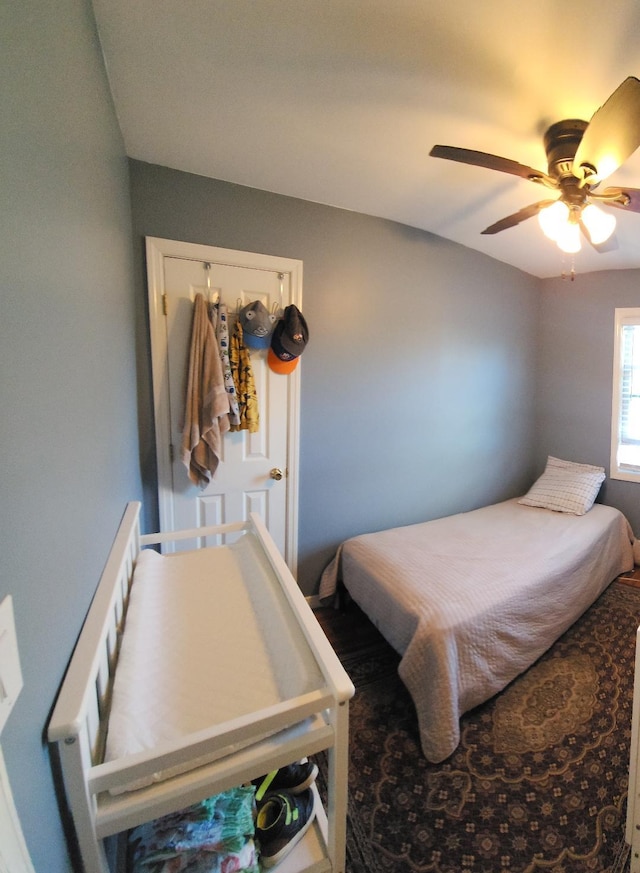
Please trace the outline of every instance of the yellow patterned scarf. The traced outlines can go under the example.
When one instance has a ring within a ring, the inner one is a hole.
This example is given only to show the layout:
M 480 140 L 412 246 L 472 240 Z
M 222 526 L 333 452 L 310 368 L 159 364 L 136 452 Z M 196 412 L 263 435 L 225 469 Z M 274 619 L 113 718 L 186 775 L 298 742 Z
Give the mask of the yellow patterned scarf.
M 242 324 L 237 320 L 229 345 L 229 358 L 232 376 L 238 400 L 240 423 L 231 425 L 230 430 L 234 431 L 247 430 L 252 433 L 257 432 L 259 428 L 259 417 L 258 402 L 249 352 L 244 343 Z

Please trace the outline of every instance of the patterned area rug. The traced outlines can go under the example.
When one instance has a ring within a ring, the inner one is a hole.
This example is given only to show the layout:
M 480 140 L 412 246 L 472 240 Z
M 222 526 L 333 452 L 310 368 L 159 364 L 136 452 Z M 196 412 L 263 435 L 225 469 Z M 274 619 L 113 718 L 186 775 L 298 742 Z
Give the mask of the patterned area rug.
M 640 591 L 615 582 L 569 631 L 531 668 L 493 699 L 462 718 L 462 742 L 451 757 L 439 765 L 429 764 L 421 754 L 413 703 L 396 673 L 399 658 L 380 637 L 361 647 L 336 647 L 357 689 L 351 708 L 347 873 L 532 873 L 536 871 L 626 873 L 629 854 L 624 839 L 636 627 L 640 622 Z

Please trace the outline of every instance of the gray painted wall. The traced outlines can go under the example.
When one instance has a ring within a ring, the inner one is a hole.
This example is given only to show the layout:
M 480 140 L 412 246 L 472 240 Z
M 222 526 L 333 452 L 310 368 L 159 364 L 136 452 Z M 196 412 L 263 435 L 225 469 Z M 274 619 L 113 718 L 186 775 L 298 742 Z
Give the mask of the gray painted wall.
M 302 358 L 301 455 L 299 533 L 299 582 L 305 594 L 314 592 L 321 572 L 341 540 L 350 535 L 469 509 L 523 492 L 530 485 L 534 447 L 534 395 L 539 281 L 471 250 L 399 224 L 131 160 L 132 209 L 141 314 L 146 296 L 143 242 L 146 235 L 298 258 L 304 261 L 303 309 L 310 328 L 310 341 Z M 142 439 L 148 502 L 156 496 L 150 404 L 142 418 L 149 422 Z M 146 343 L 146 328 L 138 338 Z
M 0 185 L 4 208 L 0 241 L 0 446 L 4 460 L 0 504 L 0 598 L 13 594 L 25 687 L 0 739 L 17 805 L 37 873 L 67 871 L 68 865 L 44 734 L 49 712 L 126 501 L 141 497 L 135 393 L 139 391 L 141 447 L 150 525 L 155 528 L 155 470 L 146 326 L 143 238 L 146 234 L 302 258 L 305 266 L 304 309 L 313 333 L 303 361 L 300 534 L 302 586 L 310 592 L 339 540 L 351 534 L 470 508 L 524 491 L 549 453 L 608 466 L 614 307 L 640 305 L 638 271 L 579 276 L 574 285 L 556 280 L 538 281 L 466 249 L 400 225 L 131 161 L 134 243 L 132 262 L 127 166 L 104 75 L 88 0 L 8 0 L 0 9 L 2 38 Z M 604 498 L 625 511 L 637 531 L 640 527 L 634 484 L 607 482 Z
M 540 288 L 541 298 L 536 420 L 537 424 L 537 472 L 541 472 L 548 454 L 586 463 L 603 465 L 608 474 L 610 463 L 610 450 L 614 330 L 614 312 L 617 307 L 640 307 L 640 270 L 623 270 L 577 275 L 575 282 L 558 279 L 542 280 Z M 626 515 L 636 534 L 640 535 L 640 494 L 637 483 L 606 479 L 598 499 L 620 509 Z
M 89 2 L 79 0 L 5 0 L 0 11 L 2 42 L 0 86 L 0 187 L 3 207 L 0 240 L 0 451 L 3 459 L 0 507 L 0 599 L 13 594 L 24 687 L 0 739 L 19 815 L 37 873 L 55 873 L 69 869 L 47 748 L 43 736 L 49 713 L 126 502 L 141 497 L 138 451 L 132 262 L 127 161 L 109 95 Z

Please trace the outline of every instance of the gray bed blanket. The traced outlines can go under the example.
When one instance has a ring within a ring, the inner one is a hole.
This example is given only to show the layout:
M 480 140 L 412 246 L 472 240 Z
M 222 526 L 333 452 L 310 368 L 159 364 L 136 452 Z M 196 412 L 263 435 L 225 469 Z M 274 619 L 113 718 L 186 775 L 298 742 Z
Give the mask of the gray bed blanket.
M 331 596 L 340 577 L 353 598 L 402 657 L 398 670 L 416 705 L 423 752 L 428 760 L 438 763 L 449 756 L 460 742 L 459 716 L 491 697 L 532 664 L 585 611 L 617 575 L 633 567 L 633 533 L 625 517 L 614 508 L 597 504 L 582 517 L 521 505 L 514 499 L 473 511 L 423 523 L 355 537 L 343 543 L 321 579 L 320 597 Z

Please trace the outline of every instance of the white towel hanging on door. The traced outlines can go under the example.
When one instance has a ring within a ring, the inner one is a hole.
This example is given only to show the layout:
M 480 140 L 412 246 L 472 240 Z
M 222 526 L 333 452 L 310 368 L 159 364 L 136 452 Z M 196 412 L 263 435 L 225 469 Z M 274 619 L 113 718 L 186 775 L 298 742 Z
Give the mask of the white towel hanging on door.
M 188 470 L 190 479 L 196 484 L 205 487 L 214 475 L 221 458 L 222 436 L 229 428 L 229 399 L 225 388 L 220 355 L 214 331 L 209 317 L 208 306 L 203 295 L 199 293 L 195 295 L 189 356 L 188 375 L 182 443 L 182 460 Z

